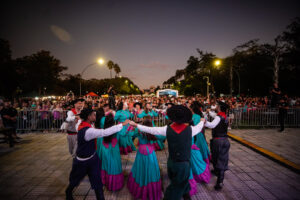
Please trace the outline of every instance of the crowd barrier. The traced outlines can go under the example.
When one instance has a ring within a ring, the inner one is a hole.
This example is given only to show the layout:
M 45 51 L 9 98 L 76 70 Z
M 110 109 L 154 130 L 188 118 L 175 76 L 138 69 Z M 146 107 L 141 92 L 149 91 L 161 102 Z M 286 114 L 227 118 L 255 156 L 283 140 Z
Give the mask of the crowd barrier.
M 18 111 L 17 124 L 17 131 L 20 132 L 45 131 L 54 131 L 52 132 L 60 131 L 61 126 L 65 120 L 67 115 L 67 111 Z M 229 119 L 231 128 L 274 128 L 280 126 L 278 118 L 279 110 L 270 108 L 245 109 L 234 109 L 229 112 Z M 300 109 L 288 109 L 285 115 L 285 127 L 300 127 Z M 168 119 L 167 121 L 164 114 L 159 113 L 158 117 L 155 117 L 154 120 L 156 126 L 163 126 L 168 123 Z
M 235 109 L 231 110 L 232 116 L 230 113 L 229 115 L 229 119 L 231 123 L 231 127 L 234 128 L 275 128 L 280 126 L 279 121 L 279 109 L 275 108 L 267 108 L 245 109 L 241 108 L 239 109 Z M 291 108 L 287 110 L 286 110 L 284 118 L 286 119 L 284 121 L 285 127 L 300 127 L 300 108 Z

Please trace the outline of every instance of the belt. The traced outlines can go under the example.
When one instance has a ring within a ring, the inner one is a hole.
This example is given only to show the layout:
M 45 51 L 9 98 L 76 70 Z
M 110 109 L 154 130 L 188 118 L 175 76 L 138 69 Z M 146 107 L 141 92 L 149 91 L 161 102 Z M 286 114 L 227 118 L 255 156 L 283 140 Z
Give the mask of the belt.
M 222 137 L 215 137 L 212 139 L 220 139 L 227 138 L 229 136 L 226 136 Z
M 81 158 L 77 156 L 76 155 L 77 160 L 81 161 L 85 161 L 91 159 L 96 153 L 95 151 L 94 154 L 89 157 L 85 158 Z
M 67 134 L 70 135 L 77 135 L 77 132 L 67 131 Z

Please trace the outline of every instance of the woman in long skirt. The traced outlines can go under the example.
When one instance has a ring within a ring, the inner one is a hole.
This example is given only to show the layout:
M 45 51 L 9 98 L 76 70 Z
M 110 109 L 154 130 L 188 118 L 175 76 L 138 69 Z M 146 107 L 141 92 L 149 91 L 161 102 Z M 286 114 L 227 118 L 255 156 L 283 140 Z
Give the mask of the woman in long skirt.
M 152 125 L 154 128 L 155 124 L 154 119 L 156 117 L 158 117 L 158 113 L 153 110 L 151 105 L 150 103 L 146 103 L 146 107 L 144 111 L 137 115 L 138 118 L 151 117 L 152 121 Z M 167 138 L 163 136 L 154 136 L 158 139 L 155 141 L 150 141 L 151 144 L 154 145 L 155 150 L 162 150 L 164 148 L 164 144 L 163 141 Z
M 123 128 L 119 133 L 119 139 L 120 153 L 126 155 L 131 152 L 136 150 L 132 140 L 133 132 L 134 132 L 134 128 L 132 127 L 128 124 L 129 125 L 123 126 Z M 114 120 L 119 122 L 120 123 L 124 122 L 126 119 L 130 119 L 133 118 L 133 114 L 130 113 L 127 108 L 126 104 L 125 104 L 122 102 L 120 102 L 118 106 L 118 109 L 115 115 Z
M 206 163 L 209 163 L 211 156 L 210 151 L 208 145 L 204 136 L 204 133 L 205 129 L 203 129 L 201 133 L 196 135 L 194 138 L 195 145 L 198 147 L 202 155 L 202 157 Z M 200 109 L 201 109 L 198 103 L 194 102 L 193 103 L 191 106 L 191 110 L 193 114 L 193 122 L 195 125 L 199 123 L 201 118 L 203 117 L 203 115 Z
M 152 200 L 157 200 L 161 199 L 162 190 L 161 185 L 160 172 L 158 163 L 154 148 L 150 141 L 157 139 L 149 134 L 139 132 L 136 128 L 135 134 L 139 140 L 139 146 L 133 166 L 129 175 L 128 180 L 127 186 L 130 192 L 135 199 Z M 144 119 L 143 125 L 152 126 L 151 119 L 147 118 L 148 119 Z
M 101 167 L 101 176 L 103 185 L 106 186 L 107 189 L 111 191 L 115 191 L 119 190 L 123 187 L 124 183 L 124 176 L 122 172 L 122 167 L 119 147 L 117 139 L 117 134 L 112 134 L 114 135 L 108 136 L 103 138 L 102 143 L 101 152 L 101 158 L 102 162 Z M 104 117 L 104 128 L 108 128 L 114 125 L 115 123 L 114 119 L 112 114 L 107 115 L 109 116 Z

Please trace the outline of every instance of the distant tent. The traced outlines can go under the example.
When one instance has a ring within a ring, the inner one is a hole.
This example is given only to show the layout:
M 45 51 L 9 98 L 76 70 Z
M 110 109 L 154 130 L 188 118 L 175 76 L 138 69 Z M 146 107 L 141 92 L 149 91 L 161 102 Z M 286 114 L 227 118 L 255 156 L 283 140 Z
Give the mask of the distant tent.
M 90 92 L 84 96 L 98 97 L 98 95 L 97 94 L 93 92 Z
M 178 97 L 178 90 L 166 89 L 162 89 L 164 90 L 157 90 L 157 97 L 164 96 L 171 96 Z

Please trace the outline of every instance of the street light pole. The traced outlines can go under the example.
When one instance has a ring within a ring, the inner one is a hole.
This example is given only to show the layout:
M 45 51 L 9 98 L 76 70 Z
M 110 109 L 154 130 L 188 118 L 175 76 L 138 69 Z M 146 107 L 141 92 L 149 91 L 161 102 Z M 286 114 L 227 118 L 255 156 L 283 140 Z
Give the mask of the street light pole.
M 209 97 L 209 87 L 210 83 L 209 80 L 209 76 L 206 76 L 202 77 L 207 79 L 207 80 L 206 84 L 207 82 L 207 97 Z
M 239 93 L 238 93 L 240 96 L 240 76 L 237 70 L 234 69 L 234 70 L 236 73 L 238 78 L 239 84 Z
M 81 85 L 81 81 L 83 74 L 87 69 L 88 68 L 98 63 L 100 65 L 104 64 L 104 59 L 100 58 L 97 60 L 97 62 L 92 63 L 86 66 L 81 73 L 80 80 L 80 97 L 81 95 L 81 88 L 82 90 Z
M 97 62 L 93 63 L 92 63 L 86 66 L 81 73 L 80 82 L 80 98 L 81 96 L 81 89 L 82 91 L 81 82 L 83 74 L 87 69 L 88 68 L 98 63 L 95 63 Z

